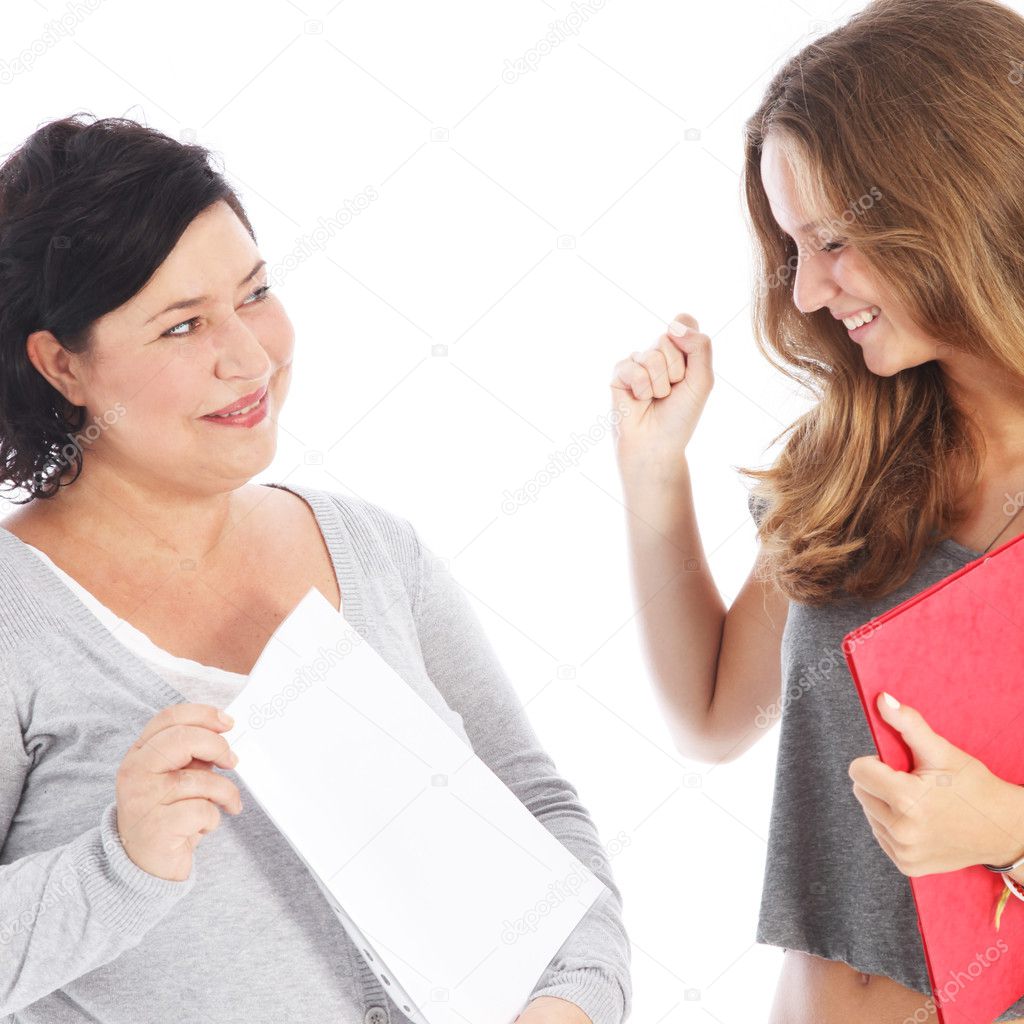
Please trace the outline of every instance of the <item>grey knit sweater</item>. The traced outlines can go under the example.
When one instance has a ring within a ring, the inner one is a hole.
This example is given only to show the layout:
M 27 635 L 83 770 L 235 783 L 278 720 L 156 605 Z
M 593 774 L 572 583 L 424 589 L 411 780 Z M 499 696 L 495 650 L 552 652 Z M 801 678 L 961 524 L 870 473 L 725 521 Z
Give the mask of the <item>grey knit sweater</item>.
M 244 809 L 200 842 L 189 878 L 178 883 L 149 875 L 127 858 L 116 830 L 115 776 L 125 753 L 157 710 L 186 699 L 118 640 L 47 565 L 10 532 L 0 528 L 0 1020 L 33 1024 L 116 1024 L 202 1022 L 253 1024 L 297 1020 L 382 1024 L 407 1020 L 370 971 L 306 869 L 234 772 L 227 773 L 241 789 Z M 423 544 L 408 521 L 369 502 L 311 488 L 287 487 L 310 504 L 331 554 L 348 621 L 478 754 L 534 815 L 608 887 L 556 954 L 532 993 L 558 996 L 578 1004 L 598 1024 L 621 1024 L 631 1009 L 630 948 L 621 918 L 622 902 L 593 823 L 573 788 L 541 747 L 464 593 Z

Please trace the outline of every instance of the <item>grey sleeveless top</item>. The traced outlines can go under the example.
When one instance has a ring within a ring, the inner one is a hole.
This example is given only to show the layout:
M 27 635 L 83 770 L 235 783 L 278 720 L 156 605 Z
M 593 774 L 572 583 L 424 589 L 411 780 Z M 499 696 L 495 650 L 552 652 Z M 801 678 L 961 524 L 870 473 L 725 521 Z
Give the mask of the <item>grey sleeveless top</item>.
M 779 742 L 764 882 L 755 941 L 842 961 L 862 972 L 886 976 L 927 996 L 931 991 L 909 878 L 900 872 L 875 839 L 848 775 L 849 763 L 859 756 L 878 754 L 841 647 L 843 636 L 982 555 L 948 538 L 933 546 L 904 587 L 879 600 L 840 599 L 818 609 L 791 600 L 781 643 L 782 688 L 779 703 L 763 710 L 759 727 L 781 716 Z M 1024 1016 L 1024 994 L 995 1021 Z M 747 505 L 759 525 L 766 505 L 751 493 Z

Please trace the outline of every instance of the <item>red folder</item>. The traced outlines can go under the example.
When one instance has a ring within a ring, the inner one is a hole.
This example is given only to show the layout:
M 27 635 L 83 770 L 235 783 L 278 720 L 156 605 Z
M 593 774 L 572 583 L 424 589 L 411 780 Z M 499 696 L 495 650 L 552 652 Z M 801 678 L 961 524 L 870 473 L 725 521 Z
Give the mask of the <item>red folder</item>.
M 904 772 L 913 769 L 912 754 L 899 733 L 883 720 L 875 703 L 883 690 L 920 711 L 934 731 L 984 763 L 996 775 L 1014 784 L 1024 784 L 1024 541 L 1022 534 L 844 636 L 843 650 L 882 763 Z M 1000 897 L 1007 891 L 1002 876 L 979 865 L 910 879 L 939 1024 L 989 1024 L 1024 995 L 1024 903 L 1010 893 L 996 930 L 995 913 Z

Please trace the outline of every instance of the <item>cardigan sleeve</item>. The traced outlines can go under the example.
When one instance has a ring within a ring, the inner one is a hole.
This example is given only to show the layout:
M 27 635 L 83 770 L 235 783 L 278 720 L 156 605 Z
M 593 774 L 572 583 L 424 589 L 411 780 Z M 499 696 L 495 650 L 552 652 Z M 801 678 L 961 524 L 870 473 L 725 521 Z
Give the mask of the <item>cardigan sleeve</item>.
M 194 871 L 185 881 L 171 881 L 149 874 L 137 866 L 124 851 L 116 824 L 116 800 L 113 795 L 96 825 L 65 844 L 0 864 L 0 1021 L 75 979 L 106 964 L 137 943 L 195 883 Z M 8 684 L 0 677 L 0 854 L 33 763 L 25 748 L 17 710 Z
M 629 1015 L 631 999 L 630 946 L 622 919 L 622 900 L 595 826 L 573 786 L 560 776 L 552 760 L 539 743 L 517 695 L 500 664 L 464 591 L 413 530 L 417 585 L 413 595 L 413 613 L 428 674 L 450 707 L 460 715 L 475 752 L 545 827 L 607 886 L 566 940 L 535 985 L 530 999 L 544 995 L 563 998 L 578 1005 L 597 1024 L 620 1024 Z

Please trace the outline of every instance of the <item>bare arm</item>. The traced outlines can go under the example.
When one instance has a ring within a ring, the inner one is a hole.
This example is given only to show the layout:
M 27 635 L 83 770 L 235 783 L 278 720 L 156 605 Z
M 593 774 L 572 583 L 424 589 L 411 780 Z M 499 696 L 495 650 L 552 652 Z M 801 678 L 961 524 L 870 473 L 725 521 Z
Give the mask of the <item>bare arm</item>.
M 654 346 L 616 364 L 611 384 L 612 405 L 618 415 L 616 452 L 626 500 L 631 573 L 645 661 L 677 748 L 686 755 L 708 762 L 728 761 L 749 748 L 775 720 L 781 688 L 781 638 L 788 610 L 788 599 L 773 585 L 756 580 L 756 564 L 732 606 L 727 609 L 713 581 L 696 524 L 690 476 L 685 452 L 714 383 L 711 340 L 690 314 L 681 313 L 671 322 Z
M 632 582 L 645 663 L 678 751 L 705 762 L 730 761 L 744 752 L 773 724 L 781 690 L 780 643 L 789 603 L 777 588 L 758 583 L 753 569 L 733 604 L 727 609 L 714 583 L 697 528 L 689 472 L 683 460 L 683 471 L 672 488 L 628 482 L 625 489 Z
M 781 641 L 789 609 L 789 599 L 775 584 L 765 584 L 756 579 L 756 562 L 727 614 L 717 669 L 714 700 L 709 711 L 706 732 L 712 744 L 712 759 L 717 762 L 734 760 L 756 743 L 780 717 L 782 692 Z

